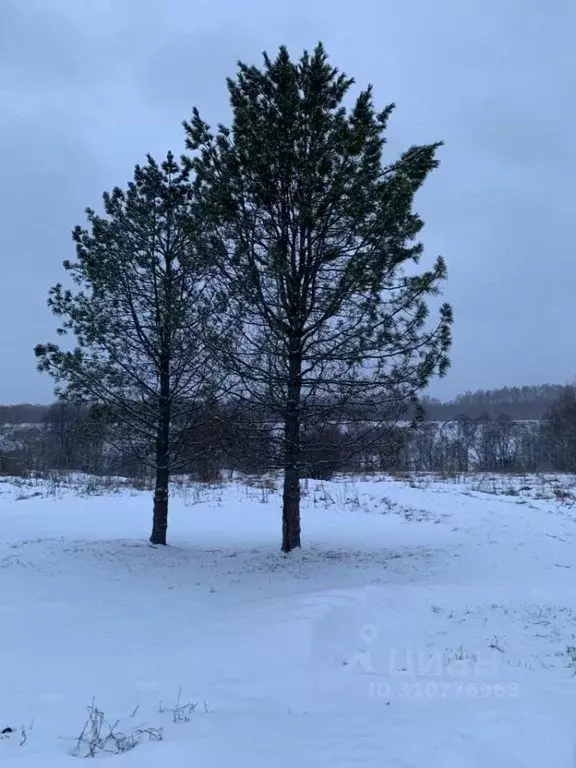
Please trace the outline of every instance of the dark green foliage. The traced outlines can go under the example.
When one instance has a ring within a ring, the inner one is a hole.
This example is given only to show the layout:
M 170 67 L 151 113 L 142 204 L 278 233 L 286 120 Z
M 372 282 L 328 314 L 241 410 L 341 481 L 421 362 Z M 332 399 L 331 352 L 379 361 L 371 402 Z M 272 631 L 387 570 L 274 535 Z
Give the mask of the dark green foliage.
M 198 199 L 210 237 L 210 245 L 242 337 L 236 347 L 220 350 L 239 382 L 238 399 L 248 395 L 283 424 L 282 459 L 284 475 L 283 550 L 300 546 L 299 487 L 302 459 L 302 427 L 310 417 L 328 423 L 331 413 L 370 407 L 380 422 L 398 419 L 434 375 L 447 372 L 452 311 L 442 304 L 437 321 L 429 318 L 428 302 L 447 275 L 444 261 L 439 257 L 431 268 L 416 274 L 412 266 L 420 261 L 424 248 L 417 238 L 424 224 L 412 208 L 415 194 L 437 164 L 438 143 L 410 148 L 396 162 L 384 163 L 385 132 L 393 104 L 378 112 L 374 107 L 371 87 L 360 93 L 350 111 L 343 105 L 354 81 L 332 67 L 321 44 L 312 55 L 305 53 L 299 61 L 292 61 L 284 47 L 273 61 L 265 53 L 263 69 L 240 63 L 237 78 L 228 82 L 233 119 L 231 128 L 220 126 L 215 135 L 196 112 L 185 126 Z
M 190 399 L 203 399 L 212 389 L 214 374 L 210 356 L 202 340 L 211 327 L 217 297 L 212 293 L 208 265 L 198 255 L 189 170 L 178 165 L 170 153 L 160 166 L 149 156 L 146 165 L 135 169 L 134 178 L 125 191 L 117 188 L 104 196 L 105 217 L 87 209 L 89 229 L 78 227 L 74 230 L 77 260 L 63 264 L 75 287 L 67 290 L 60 283 L 50 291 L 49 306 L 61 322 L 60 335 L 73 334 L 77 344 L 71 351 L 51 343 L 35 347 L 40 369 L 54 376 L 63 397 L 94 404 L 101 420 L 113 422 L 122 453 L 128 448 L 156 472 L 155 519 L 154 542 L 165 543 L 169 474 L 180 462 L 184 435 L 189 443 Z

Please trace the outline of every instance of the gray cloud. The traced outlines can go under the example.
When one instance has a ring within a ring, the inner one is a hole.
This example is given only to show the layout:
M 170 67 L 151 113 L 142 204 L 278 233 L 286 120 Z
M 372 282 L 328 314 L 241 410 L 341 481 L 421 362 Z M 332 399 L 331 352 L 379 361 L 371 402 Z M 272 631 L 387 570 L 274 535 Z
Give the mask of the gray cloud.
M 446 0 L 428 3 L 417 0 L 367 1 L 355 4 L 341 0 L 298 0 L 279 6 L 265 1 L 149 0 L 2 0 L 0 7 L 0 139 L 3 150 L 0 243 L 0 307 L 5 375 L 0 380 L 0 402 L 49 400 L 52 382 L 35 374 L 32 346 L 51 337 L 54 324 L 45 304 L 48 287 L 62 278 L 61 261 L 73 253 L 69 233 L 87 205 L 98 205 L 102 190 L 125 182 L 146 153 L 183 149 L 181 124 L 196 103 L 210 122 L 228 119 L 225 77 L 234 73 L 237 58 L 258 63 L 261 51 L 286 43 L 295 54 L 323 39 L 335 64 L 356 78 L 360 87 L 371 81 L 380 103 L 397 102 L 397 111 L 390 124 L 390 158 L 410 143 L 445 139 L 441 166 L 417 201 L 427 225 L 423 233 L 429 255 L 444 254 L 451 273 L 445 296 L 454 304 L 456 317 L 452 370 L 445 381 L 435 384 L 433 393 L 447 397 L 462 389 L 519 383 L 570 380 L 576 372 L 572 357 L 573 285 L 576 276 L 568 224 L 571 220 L 571 181 L 576 161 L 574 146 L 576 51 L 573 47 L 576 7 L 570 0 L 550 0 L 544 6 L 517 0 L 486 0 L 483 4 Z

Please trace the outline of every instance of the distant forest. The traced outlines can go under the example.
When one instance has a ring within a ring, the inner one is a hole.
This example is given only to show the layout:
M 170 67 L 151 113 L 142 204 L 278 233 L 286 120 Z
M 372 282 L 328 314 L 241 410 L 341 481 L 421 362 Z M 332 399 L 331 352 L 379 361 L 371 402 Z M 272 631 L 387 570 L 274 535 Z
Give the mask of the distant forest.
M 454 400 L 443 402 L 434 398 L 422 397 L 427 421 L 451 421 L 459 417 L 466 417 L 474 419 L 486 417 L 494 419 L 504 415 L 515 421 L 525 421 L 540 420 L 552 404 L 565 389 L 563 385 L 543 384 L 539 385 L 516 387 L 506 387 L 489 390 L 479 390 L 458 395 Z M 40 424 L 45 422 L 51 405 L 19 404 L 0 406 L 0 424 Z
M 516 421 L 540 420 L 552 404 L 565 389 L 565 385 L 542 384 L 533 386 L 507 387 L 489 390 L 479 390 L 458 395 L 454 400 L 446 402 L 431 398 L 422 398 L 426 412 L 427 421 L 451 421 L 462 416 L 476 419 L 486 416 L 494 419 L 504 415 Z

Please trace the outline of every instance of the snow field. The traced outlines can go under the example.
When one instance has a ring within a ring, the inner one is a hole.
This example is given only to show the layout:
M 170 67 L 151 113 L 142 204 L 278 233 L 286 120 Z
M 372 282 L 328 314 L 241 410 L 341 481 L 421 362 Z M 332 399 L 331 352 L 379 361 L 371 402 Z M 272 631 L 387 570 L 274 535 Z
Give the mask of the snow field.
M 15 729 L 0 740 L 0 764 L 26 768 L 72 766 L 74 749 L 92 701 L 134 748 L 118 756 L 103 751 L 99 756 L 127 766 L 291 766 L 381 766 L 395 768 L 495 768 L 575 766 L 576 734 L 576 509 L 570 494 L 571 478 L 517 478 L 491 484 L 476 476 L 465 481 L 362 479 L 306 484 L 303 511 L 304 550 L 284 558 L 278 550 L 281 494 L 232 482 L 216 489 L 176 491 L 171 508 L 170 548 L 151 548 L 146 544 L 151 505 L 150 494 L 126 489 L 108 495 L 81 494 L 64 485 L 51 494 L 45 486 L 0 483 L 0 726 Z

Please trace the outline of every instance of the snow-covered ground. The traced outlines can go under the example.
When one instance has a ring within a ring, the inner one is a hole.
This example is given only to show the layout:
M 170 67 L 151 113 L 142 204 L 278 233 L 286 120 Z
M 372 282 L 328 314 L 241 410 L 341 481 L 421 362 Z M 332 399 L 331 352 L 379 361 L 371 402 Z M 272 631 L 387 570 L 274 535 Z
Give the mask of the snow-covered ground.
M 139 743 L 121 756 L 101 755 L 126 767 L 260 768 L 378 766 L 382 768 L 575 768 L 576 758 L 576 506 L 569 489 L 571 478 L 473 478 L 461 482 L 377 480 L 307 483 L 303 512 L 304 550 L 286 558 L 278 551 L 281 495 L 268 489 L 231 483 L 219 489 L 178 491 L 172 501 L 170 548 L 147 546 L 151 496 L 128 490 L 101 496 L 61 487 L 50 493 L 44 485 L 0 483 L 0 728 L 15 729 L 0 740 L 0 764 L 28 768 L 61 768 L 88 752 L 90 735 L 75 749 L 92 702 L 111 724 L 119 747 Z

